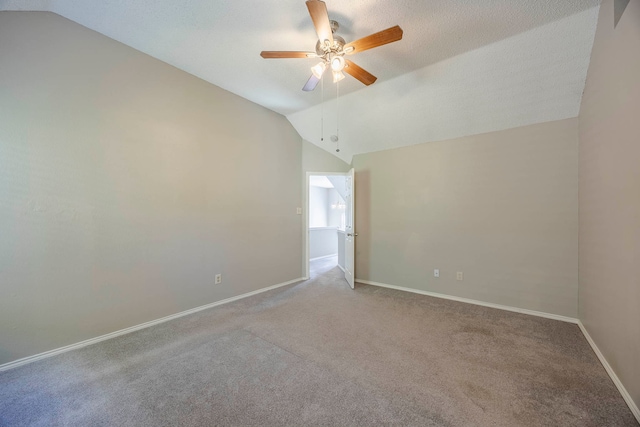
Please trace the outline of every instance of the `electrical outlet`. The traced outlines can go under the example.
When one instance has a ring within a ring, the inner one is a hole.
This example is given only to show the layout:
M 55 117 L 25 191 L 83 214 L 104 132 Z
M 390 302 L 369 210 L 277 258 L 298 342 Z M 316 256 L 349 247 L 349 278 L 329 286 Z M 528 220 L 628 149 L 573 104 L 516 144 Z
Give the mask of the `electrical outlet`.
M 215 277 L 215 284 L 220 284 L 222 282 L 222 278 L 221 274 L 216 274 Z
M 296 210 L 297 214 L 300 215 L 302 214 L 302 209 L 301 207 L 297 207 Z
M 440 275 L 439 270 L 440 269 L 434 269 L 434 277 L 439 278 Z
M 463 280 L 463 272 L 457 272 L 456 276 L 456 280 L 461 281 Z

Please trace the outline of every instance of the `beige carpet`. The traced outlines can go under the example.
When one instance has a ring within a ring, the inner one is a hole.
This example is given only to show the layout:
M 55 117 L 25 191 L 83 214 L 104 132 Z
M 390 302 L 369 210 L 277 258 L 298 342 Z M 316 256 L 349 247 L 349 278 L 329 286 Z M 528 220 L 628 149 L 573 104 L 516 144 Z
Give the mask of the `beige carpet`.
M 328 259 L 315 264 L 311 280 L 215 308 L 65 354 L 0 373 L 0 425 L 5 426 L 82 426 L 335 425 L 501 426 L 637 426 L 636 421 L 576 325 L 360 284 L 352 291 L 341 278 L 341 271 Z

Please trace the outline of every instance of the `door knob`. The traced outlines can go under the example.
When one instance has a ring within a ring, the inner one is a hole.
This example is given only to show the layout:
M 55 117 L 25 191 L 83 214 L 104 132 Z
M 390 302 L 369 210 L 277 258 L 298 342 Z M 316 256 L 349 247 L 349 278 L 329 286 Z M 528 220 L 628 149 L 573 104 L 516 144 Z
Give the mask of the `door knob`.
M 358 233 L 355 233 L 351 234 L 353 233 L 348 233 L 347 236 L 351 236 L 353 237 L 358 236 Z

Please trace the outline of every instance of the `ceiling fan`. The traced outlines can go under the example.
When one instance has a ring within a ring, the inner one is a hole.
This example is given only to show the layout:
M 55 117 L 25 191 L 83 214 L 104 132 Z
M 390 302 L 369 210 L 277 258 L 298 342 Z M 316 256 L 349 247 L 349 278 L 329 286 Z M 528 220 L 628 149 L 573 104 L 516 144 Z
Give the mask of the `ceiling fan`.
M 315 52 L 295 51 L 262 51 L 260 55 L 266 59 L 293 58 L 322 58 L 320 62 L 312 68 L 312 75 L 302 89 L 306 91 L 314 90 L 326 69 L 331 69 L 334 83 L 342 80 L 345 76 L 343 71 L 355 78 L 364 84 L 369 85 L 375 82 L 378 78 L 344 57 L 349 55 L 397 41 L 402 39 L 403 31 L 399 26 L 395 26 L 349 43 L 339 36 L 333 33 L 339 28 L 338 22 L 329 20 L 325 2 L 318 0 L 307 0 L 306 4 L 318 36 Z

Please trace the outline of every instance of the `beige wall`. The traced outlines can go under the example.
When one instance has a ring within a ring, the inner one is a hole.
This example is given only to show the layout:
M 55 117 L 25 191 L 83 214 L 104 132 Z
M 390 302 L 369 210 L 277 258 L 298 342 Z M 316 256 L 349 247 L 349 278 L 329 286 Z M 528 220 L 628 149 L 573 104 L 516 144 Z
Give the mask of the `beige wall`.
M 577 317 L 578 174 L 577 165 L 577 119 L 569 119 L 468 137 L 355 156 L 353 162 L 356 172 L 356 224 L 359 235 L 356 248 L 356 277 L 361 279 L 572 317 Z M 456 271 L 464 272 L 464 281 L 456 281 Z M 434 268 L 440 269 L 440 278 L 434 279 Z
M 604 0 L 601 6 L 596 36 L 579 118 L 580 225 L 579 316 L 591 336 L 635 402 L 640 407 L 640 1 L 632 0 L 614 30 L 613 0 Z
M 302 165 L 303 173 L 306 178 L 306 172 L 339 172 L 341 173 L 350 171 L 350 165 L 326 151 L 311 143 L 303 139 L 302 152 Z
M 301 277 L 301 216 L 296 214 L 296 207 L 301 206 L 301 139 L 285 118 L 161 62 L 56 15 L 33 12 L 1 12 L 0 25 L 0 364 L 247 292 Z M 213 285 L 215 273 L 223 273 L 223 284 Z

